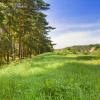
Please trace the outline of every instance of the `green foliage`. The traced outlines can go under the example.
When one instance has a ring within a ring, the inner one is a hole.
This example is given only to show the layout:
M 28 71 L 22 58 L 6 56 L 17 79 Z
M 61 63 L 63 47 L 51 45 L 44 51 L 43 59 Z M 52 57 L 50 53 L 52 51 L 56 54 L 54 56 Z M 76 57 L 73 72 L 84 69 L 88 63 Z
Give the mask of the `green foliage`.
M 63 49 L 57 50 L 56 49 L 57 54 L 65 55 L 68 54 L 77 54 L 90 55 L 98 55 L 96 56 L 100 55 L 100 44 L 95 44 L 93 45 L 82 45 L 69 47 Z
M 55 53 L 58 55 L 66 55 L 71 54 L 73 53 L 69 50 L 67 49 L 63 49 L 61 50 L 55 50 Z
M 55 53 L 46 53 L 48 54 L 43 54 L 36 57 L 34 57 L 31 59 L 22 60 L 17 62 L 11 63 L 10 65 L 6 65 L 2 66 L 4 68 L 0 70 L 0 99 L 3 100 L 99 100 L 100 98 L 100 66 L 100 58 L 97 56 L 88 56 L 68 55 L 64 56 L 62 55 L 58 55 Z
M 31 57 L 33 53 L 33 55 L 35 55 L 46 52 L 50 52 L 53 51 L 53 46 L 52 42 L 48 36 L 48 32 L 53 29 L 49 24 L 46 19 L 46 15 L 43 12 L 43 11 L 48 10 L 50 5 L 44 2 L 44 0 L 7 0 L 1 0 L 0 3 L 0 56 L 0 63 L 1 63 L 3 59 L 8 63 L 9 63 L 10 59 L 14 60 L 19 57 L 19 59 L 21 59 L 27 57 Z M 6 57 L 6 61 L 5 59 Z
M 95 51 L 91 53 L 91 54 L 95 55 L 100 56 L 100 48 Z

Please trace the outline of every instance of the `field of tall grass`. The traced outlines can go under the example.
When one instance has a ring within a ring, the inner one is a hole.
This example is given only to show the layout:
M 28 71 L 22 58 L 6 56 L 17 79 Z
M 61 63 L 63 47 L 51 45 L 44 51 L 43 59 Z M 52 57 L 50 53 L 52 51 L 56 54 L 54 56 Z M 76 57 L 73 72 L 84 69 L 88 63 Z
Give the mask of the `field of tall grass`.
M 28 59 L 15 62 L 12 63 L 8 65 L 0 66 L 2 67 L 0 70 L 0 100 L 100 100 L 100 57 L 91 55 L 85 55 L 87 56 L 81 55 L 71 55 L 73 54 L 67 55 L 59 55 L 55 53 L 46 53 L 48 54 L 43 54 L 36 57 L 31 58 L 33 59 Z

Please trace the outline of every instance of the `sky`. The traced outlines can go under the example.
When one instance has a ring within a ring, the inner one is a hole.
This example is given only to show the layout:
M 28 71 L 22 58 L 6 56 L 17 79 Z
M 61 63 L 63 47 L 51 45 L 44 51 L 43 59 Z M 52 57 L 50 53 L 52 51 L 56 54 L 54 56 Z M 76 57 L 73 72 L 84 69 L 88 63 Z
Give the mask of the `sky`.
M 50 32 L 49 35 L 50 36 L 52 41 L 56 44 L 54 47 L 56 49 L 58 49 L 70 46 L 77 45 L 92 44 L 96 44 L 100 43 L 100 0 L 43 0 L 45 1 L 51 5 L 49 10 L 45 12 L 48 16 L 47 15 L 47 19 L 50 25 L 56 28 L 56 29 Z

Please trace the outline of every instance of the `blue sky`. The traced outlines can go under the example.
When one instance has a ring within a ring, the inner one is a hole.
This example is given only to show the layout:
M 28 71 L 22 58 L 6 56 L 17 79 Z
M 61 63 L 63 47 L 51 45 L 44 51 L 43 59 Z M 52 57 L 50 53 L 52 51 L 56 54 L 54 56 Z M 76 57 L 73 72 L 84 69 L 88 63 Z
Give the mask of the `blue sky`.
M 56 43 L 55 47 L 56 49 L 60 48 L 64 48 L 64 47 L 82 44 L 91 44 L 100 43 L 100 0 L 44 0 L 47 2 L 50 4 L 51 4 L 50 10 L 46 11 L 47 16 L 48 15 L 47 19 L 52 26 L 56 27 L 57 28 L 53 31 L 49 33 L 53 42 Z

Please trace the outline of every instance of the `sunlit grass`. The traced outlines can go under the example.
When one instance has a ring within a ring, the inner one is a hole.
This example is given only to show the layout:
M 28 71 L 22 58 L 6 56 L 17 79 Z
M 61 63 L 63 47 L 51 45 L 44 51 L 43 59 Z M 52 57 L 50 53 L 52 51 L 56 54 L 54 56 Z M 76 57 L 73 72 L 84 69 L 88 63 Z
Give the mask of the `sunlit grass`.
M 0 100 L 100 100 L 100 58 L 98 57 L 91 56 L 75 55 L 65 55 L 67 56 L 62 55 L 58 55 L 55 53 L 50 53 L 46 54 L 43 54 L 36 57 L 31 58 L 33 59 L 28 59 L 20 61 L 21 62 L 12 63 L 9 65 L 5 65 L 3 69 L 0 69 Z

